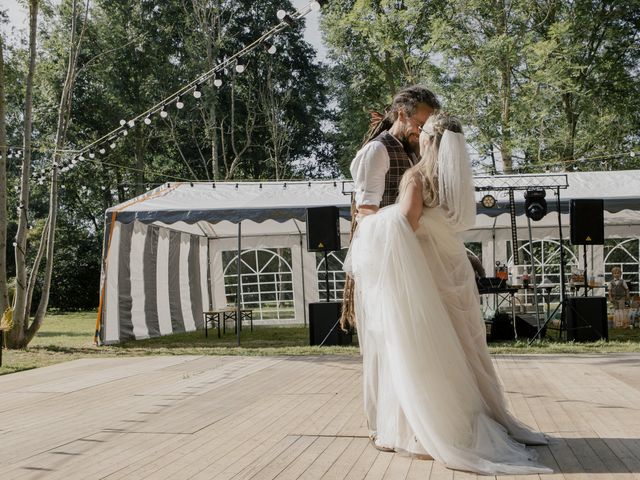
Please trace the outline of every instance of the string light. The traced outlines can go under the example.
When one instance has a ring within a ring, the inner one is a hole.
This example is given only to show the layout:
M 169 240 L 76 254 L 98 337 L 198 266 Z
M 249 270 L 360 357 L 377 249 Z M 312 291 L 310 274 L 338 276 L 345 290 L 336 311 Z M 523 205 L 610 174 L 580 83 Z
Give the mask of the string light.
M 291 26 L 295 25 L 295 20 L 289 14 L 285 14 L 285 15 L 282 19 L 287 25 Z
M 181 88 L 145 112 L 128 121 L 121 119 L 119 128 L 113 130 L 80 150 L 62 150 L 58 148 L 51 149 L 57 154 L 67 152 L 71 154 L 76 154 L 86 152 L 100 144 L 110 142 L 109 146 L 112 150 L 116 148 L 116 141 L 119 134 L 126 137 L 127 131 L 123 127 L 128 124 L 130 128 L 134 128 L 136 120 L 141 120 L 148 126 L 151 122 L 150 116 L 157 111 L 163 119 L 169 117 L 165 106 L 175 100 L 177 109 L 184 109 L 183 95 L 191 91 L 195 98 L 202 98 L 201 85 L 213 76 L 213 85 L 219 89 L 222 85 L 221 73 L 227 71 L 235 62 L 235 68 L 238 73 L 244 72 L 246 68 L 244 64 L 239 62 L 240 58 L 251 51 L 262 43 L 269 54 L 276 54 L 277 48 L 271 43 L 266 40 L 283 30 L 288 26 L 292 26 L 300 19 L 310 12 L 319 10 L 327 1 L 311 2 L 306 6 L 290 14 L 283 10 L 277 11 L 277 16 L 281 23 L 275 26 L 260 37 L 230 57 L 224 59 L 213 68 L 199 76 L 198 79 Z M 103 146 L 99 151 L 103 155 L 106 151 Z
M 105 148 L 100 148 L 99 153 L 103 155 L 107 152 L 106 151 Z
M 276 53 L 277 51 L 277 49 L 274 44 L 265 39 L 263 42 L 263 46 L 268 53 L 272 55 Z

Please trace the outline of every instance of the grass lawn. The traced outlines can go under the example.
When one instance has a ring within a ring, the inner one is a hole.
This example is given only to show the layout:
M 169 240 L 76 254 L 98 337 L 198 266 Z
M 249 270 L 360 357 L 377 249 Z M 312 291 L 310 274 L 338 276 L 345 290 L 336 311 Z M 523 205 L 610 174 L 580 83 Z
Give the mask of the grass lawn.
M 242 347 L 236 347 L 236 334 L 228 333 L 218 340 L 215 331 L 210 331 L 209 339 L 204 337 L 204 332 L 200 331 L 108 346 L 98 347 L 93 344 L 93 335 L 96 315 L 94 311 L 53 315 L 47 317 L 40 332 L 27 349 L 19 351 L 4 350 L 0 375 L 39 367 L 75 359 L 97 356 L 111 357 L 118 356 L 171 355 L 329 355 L 336 354 L 359 355 L 358 345 L 343 347 L 313 347 L 308 345 L 308 330 L 303 327 L 254 327 L 253 334 L 247 327 L 243 330 L 241 340 Z M 490 344 L 490 353 L 501 354 L 617 353 L 622 352 L 640 352 L 640 329 L 611 329 L 609 342 L 578 343 L 564 342 L 548 339 L 534 343 L 530 348 L 526 342 L 503 342 Z

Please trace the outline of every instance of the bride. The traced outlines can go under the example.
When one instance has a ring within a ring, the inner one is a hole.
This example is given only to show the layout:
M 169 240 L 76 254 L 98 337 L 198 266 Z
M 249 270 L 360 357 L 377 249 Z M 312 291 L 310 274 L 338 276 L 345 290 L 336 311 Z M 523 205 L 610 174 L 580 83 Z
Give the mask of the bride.
M 363 355 L 363 381 L 368 400 L 367 408 L 371 434 L 377 448 L 433 458 L 452 468 L 487 474 L 518 474 L 549 473 L 553 470 L 535 462 L 536 453 L 524 445 L 543 445 L 548 442 L 543 434 L 532 431 L 509 414 L 501 387 L 488 352 L 474 273 L 457 232 L 474 226 L 476 212 L 471 167 L 459 119 L 444 113 L 431 116 L 422 129 L 420 140 L 422 160 L 403 175 L 398 202 L 362 219 L 355 233 L 345 267 L 356 279 L 355 303 L 360 344 Z

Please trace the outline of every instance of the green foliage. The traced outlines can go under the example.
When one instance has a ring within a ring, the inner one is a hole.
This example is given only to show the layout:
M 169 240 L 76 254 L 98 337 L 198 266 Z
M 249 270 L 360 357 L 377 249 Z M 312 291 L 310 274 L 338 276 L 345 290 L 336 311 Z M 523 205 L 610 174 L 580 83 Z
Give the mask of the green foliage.
M 97 307 L 104 210 L 165 181 L 234 178 L 274 178 L 277 164 L 279 178 L 336 174 L 330 146 L 321 128 L 328 116 L 324 67 L 314 61 L 315 52 L 303 39 L 301 23 L 278 34 L 273 40 L 279 51 L 271 56 L 261 47 L 244 58 L 245 73 L 236 73 L 233 65 L 225 71 L 222 89 L 206 83 L 199 102 L 190 93 L 184 97 L 185 108 L 178 111 L 173 103 L 167 106 L 170 115 L 165 121 L 155 115 L 149 127 L 140 122 L 118 141 L 116 149 L 87 160 L 61 176 L 60 203 L 50 307 L 71 310 Z M 67 142 L 67 149 L 84 147 L 119 125 L 121 119 L 128 120 L 146 110 L 258 38 L 277 23 L 277 9 L 294 10 L 288 0 L 269 1 L 173 0 L 160 3 L 149 0 L 97 0 L 91 4 L 78 64 Z M 54 144 L 59 101 L 68 63 L 72 0 L 42 4 L 39 21 L 38 43 L 39 52 L 34 95 L 34 144 L 45 148 L 33 152 L 33 170 L 39 173 L 51 167 L 50 147 Z M 21 145 L 22 115 L 27 54 L 24 44 L 11 43 L 5 55 L 9 144 Z M 33 262 L 48 209 L 49 182 L 40 185 L 33 181 L 30 206 L 29 265 Z M 17 196 L 14 188 L 20 175 L 20 160 L 17 155 L 8 162 L 9 186 L 9 239 L 15 235 Z M 270 114 L 280 130 L 282 150 L 271 150 Z M 9 275 L 15 275 L 12 248 L 7 251 Z M 265 92 L 272 92 L 275 100 L 268 103 Z M 40 284 L 36 286 L 35 299 L 39 294 Z
M 419 81 L 439 94 L 446 108 L 460 116 L 468 126 L 467 134 L 478 155 L 486 159 L 492 150 L 523 168 L 555 164 L 561 169 L 575 165 L 585 169 L 632 168 L 638 164 L 625 153 L 639 146 L 640 110 L 638 68 L 640 48 L 637 41 L 640 10 L 639 0 L 579 2 L 558 1 L 540 2 L 515 1 L 451 0 L 447 2 L 379 1 L 334 2 L 325 16 L 323 26 L 331 57 L 337 63 L 332 71 L 338 114 L 339 157 L 344 171 L 359 145 L 367 126 L 367 111 L 388 104 L 392 94 L 404 85 Z

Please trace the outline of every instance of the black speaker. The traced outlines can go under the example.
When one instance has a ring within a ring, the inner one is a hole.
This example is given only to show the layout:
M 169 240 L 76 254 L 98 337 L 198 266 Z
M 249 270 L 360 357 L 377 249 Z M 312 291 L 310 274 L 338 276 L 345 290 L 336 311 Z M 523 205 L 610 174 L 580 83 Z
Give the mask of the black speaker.
M 511 315 L 504 313 L 497 313 L 491 322 L 491 332 L 487 339 L 489 341 L 497 341 L 514 340 L 515 337 Z M 537 322 L 536 324 L 535 313 L 531 318 L 524 316 L 516 316 L 516 326 L 517 334 L 519 339 L 525 338 L 530 339 L 537 333 Z M 543 339 L 547 331 L 545 327 L 540 334 Z M 544 314 L 540 314 L 541 318 L 541 324 L 544 324 Z
M 337 251 L 341 249 L 339 222 L 339 211 L 337 207 L 332 206 L 322 207 L 307 208 L 306 228 L 307 236 L 307 248 L 309 252 L 324 251 Z
M 566 304 L 567 308 L 566 316 L 567 322 L 567 339 L 570 341 L 596 341 L 602 339 L 608 339 L 607 307 L 605 297 L 569 297 Z
M 572 199 L 570 202 L 570 240 L 573 245 L 604 245 L 604 201 L 601 199 Z
M 322 345 L 350 345 L 352 342 L 352 335 L 344 333 L 336 322 L 338 322 L 340 317 L 342 304 L 338 302 L 318 302 L 309 304 L 309 319 L 310 345 L 320 345 L 326 339 Z

